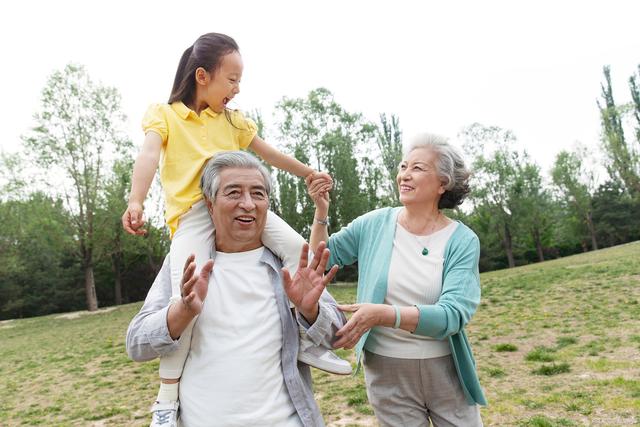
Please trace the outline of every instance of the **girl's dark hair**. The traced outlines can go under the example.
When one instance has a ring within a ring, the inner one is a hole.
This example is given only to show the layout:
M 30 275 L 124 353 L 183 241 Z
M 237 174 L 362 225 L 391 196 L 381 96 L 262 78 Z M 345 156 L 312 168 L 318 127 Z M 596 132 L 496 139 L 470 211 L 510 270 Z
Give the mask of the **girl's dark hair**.
M 186 49 L 181 58 L 177 69 L 171 94 L 168 103 L 170 104 L 177 101 L 181 101 L 187 105 L 193 103 L 195 96 L 195 70 L 201 66 L 210 73 L 214 73 L 220 65 L 223 56 L 240 50 L 237 44 L 231 37 L 218 33 L 208 33 L 199 37 L 192 46 Z

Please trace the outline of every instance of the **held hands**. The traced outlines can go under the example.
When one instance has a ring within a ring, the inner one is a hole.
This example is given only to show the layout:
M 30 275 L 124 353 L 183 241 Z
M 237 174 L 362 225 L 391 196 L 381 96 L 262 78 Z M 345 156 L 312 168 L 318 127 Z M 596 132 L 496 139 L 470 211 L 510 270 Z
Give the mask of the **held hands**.
M 195 275 L 196 264 L 194 263 L 195 257 L 192 253 L 187 259 L 184 268 L 183 276 L 181 282 L 181 288 L 182 304 L 184 309 L 194 316 L 202 313 L 203 303 L 207 295 L 208 289 L 209 277 L 213 268 L 213 260 L 208 260 L 204 265 L 198 275 Z
M 392 326 L 395 321 L 395 311 L 392 306 L 385 304 L 378 304 L 364 303 L 362 304 L 338 305 L 339 309 L 344 312 L 351 312 L 353 314 L 346 324 L 339 330 L 335 334 L 340 338 L 333 344 L 335 348 L 342 348 L 351 349 L 356 345 L 362 335 L 375 326 Z
M 315 172 L 309 175 L 305 178 L 305 182 L 307 185 L 307 191 L 317 208 L 328 210 L 329 202 L 329 191 L 331 191 L 333 187 L 333 180 L 327 173 L 321 172 Z
M 145 222 L 143 215 L 143 208 L 142 204 L 134 202 L 130 202 L 127 209 L 124 213 L 122 217 L 122 223 L 124 230 L 133 235 L 142 235 L 146 234 L 147 230 L 142 228 Z
M 291 278 L 289 271 L 285 268 L 282 269 L 283 275 L 283 283 L 286 294 L 306 320 L 313 323 L 317 317 L 319 308 L 318 302 L 322 293 L 326 286 L 333 278 L 338 270 L 338 266 L 333 266 L 328 273 L 324 275 L 325 269 L 329 258 L 330 252 L 326 247 L 325 243 L 321 242 L 318 247 L 310 264 L 308 266 L 308 258 L 309 246 L 306 242 L 303 246 L 300 258 L 299 266 L 293 278 Z

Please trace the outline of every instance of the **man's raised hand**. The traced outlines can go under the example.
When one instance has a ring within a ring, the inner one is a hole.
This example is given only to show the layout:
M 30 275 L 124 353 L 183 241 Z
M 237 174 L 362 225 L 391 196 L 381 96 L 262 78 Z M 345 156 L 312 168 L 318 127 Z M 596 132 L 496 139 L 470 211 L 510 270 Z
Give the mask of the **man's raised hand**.
M 318 302 L 322 293 L 326 286 L 333 278 L 338 270 L 338 266 L 333 266 L 327 274 L 324 274 L 330 254 L 324 242 L 321 242 L 315 252 L 310 265 L 308 259 L 309 246 L 306 242 L 303 246 L 300 258 L 299 267 L 292 279 L 289 272 L 286 268 L 283 268 L 283 285 L 288 297 L 308 322 L 313 323 L 317 317 L 319 308 Z
M 198 275 L 195 274 L 196 265 L 194 261 L 195 257 L 192 253 L 186 260 L 183 272 L 183 276 L 181 282 L 181 291 L 182 303 L 186 309 L 194 315 L 200 314 L 202 310 L 204 300 L 206 297 L 208 290 L 209 277 L 213 268 L 213 260 L 208 260 L 204 265 Z

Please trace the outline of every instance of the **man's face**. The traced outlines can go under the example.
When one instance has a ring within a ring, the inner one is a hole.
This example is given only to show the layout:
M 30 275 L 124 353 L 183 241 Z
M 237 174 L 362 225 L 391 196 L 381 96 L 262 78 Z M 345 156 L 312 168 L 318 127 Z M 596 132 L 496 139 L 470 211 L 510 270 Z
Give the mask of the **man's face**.
M 265 224 L 269 201 L 263 176 L 257 169 L 233 168 L 226 168 L 220 174 L 220 184 L 214 201 L 207 200 L 208 208 L 216 229 L 216 248 L 223 252 L 238 252 L 256 249 L 262 246 L 261 237 Z

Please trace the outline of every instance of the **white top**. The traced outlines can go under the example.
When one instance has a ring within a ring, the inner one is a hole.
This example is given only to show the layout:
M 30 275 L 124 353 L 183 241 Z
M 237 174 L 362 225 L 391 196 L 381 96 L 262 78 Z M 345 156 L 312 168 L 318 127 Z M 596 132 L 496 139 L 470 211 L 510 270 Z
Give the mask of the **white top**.
M 298 426 L 302 425 L 285 387 L 281 364 L 282 328 L 267 264 L 259 263 L 263 248 L 239 253 L 217 253 L 203 310 L 194 325 L 190 350 L 180 384 L 181 426 L 189 427 L 219 425 L 224 426 Z
M 427 304 L 435 304 L 439 299 L 442 289 L 442 278 L 445 246 L 458 225 L 456 221 L 427 236 L 414 235 L 397 223 L 388 277 L 387 295 L 383 303 L 396 305 L 400 307 Z M 447 340 L 440 341 L 427 337 L 413 334 L 402 329 L 395 329 L 388 327 L 373 327 L 365 346 L 368 351 L 387 357 L 414 359 L 422 359 L 440 357 L 450 354 L 450 348 Z M 428 249 L 428 255 L 423 255 L 424 249 Z

